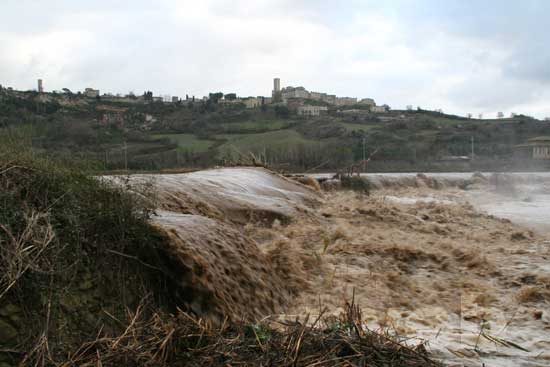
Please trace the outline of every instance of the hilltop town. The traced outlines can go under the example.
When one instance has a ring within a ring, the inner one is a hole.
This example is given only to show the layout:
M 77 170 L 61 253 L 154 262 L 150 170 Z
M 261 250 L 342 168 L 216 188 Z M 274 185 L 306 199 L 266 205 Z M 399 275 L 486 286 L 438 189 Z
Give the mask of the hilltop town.
M 100 90 L 88 86 L 82 91 L 74 93 L 66 87 L 59 91 L 45 92 L 44 81 L 38 78 L 37 89 L 33 91 L 21 92 L 14 91 L 11 87 L 6 90 L 20 97 L 36 92 L 41 96 L 40 101 L 47 101 L 56 100 L 62 104 L 67 103 L 67 99 L 71 100 L 75 97 L 92 98 L 106 102 L 141 104 L 156 102 L 163 103 L 174 103 L 184 105 L 212 101 L 217 104 L 224 105 L 243 105 L 249 109 L 258 108 L 265 105 L 279 105 L 290 106 L 292 111 L 299 115 L 312 116 L 317 116 L 327 111 L 329 107 L 339 107 L 343 109 L 354 105 L 366 107 L 368 111 L 375 113 L 382 113 L 390 110 L 388 105 L 377 106 L 373 98 L 364 98 L 360 100 L 354 97 L 339 97 L 335 95 L 321 92 L 308 91 L 303 86 L 295 87 L 289 86 L 281 88 L 281 78 L 273 78 L 273 89 L 270 97 L 263 96 L 251 97 L 241 97 L 234 93 L 227 93 L 217 92 L 198 98 L 187 94 L 184 98 L 168 95 L 156 96 L 150 91 L 146 91 L 141 95 L 137 95 L 132 92 L 125 95 L 108 93 L 101 94 Z
M 140 94 L 114 95 L 89 87 L 76 93 L 68 89 L 49 92 L 45 90 L 43 81 L 39 79 L 37 91 L 22 91 L 0 87 L 0 127 L 10 127 L 30 124 L 34 130 L 33 147 L 57 155 L 77 155 L 96 162 L 106 170 L 119 169 L 143 169 L 154 170 L 179 167 L 205 167 L 215 165 L 229 165 L 252 161 L 283 170 L 297 171 L 312 170 L 340 170 L 377 152 L 368 169 L 375 171 L 505 169 L 515 167 L 545 169 L 550 159 L 550 139 L 547 138 L 550 121 L 541 121 L 525 115 L 500 116 L 496 119 L 480 119 L 450 115 L 441 112 L 409 107 L 404 110 L 391 110 L 388 105 L 377 105 L 372 98 L 357 99 L 308 90 L 303 87 L 281 87 L 280 79 L 274 78 L 271 96 L 240 97 L 235 93 L 212 93 L 204 97 L 155 96 L 150 90 Z

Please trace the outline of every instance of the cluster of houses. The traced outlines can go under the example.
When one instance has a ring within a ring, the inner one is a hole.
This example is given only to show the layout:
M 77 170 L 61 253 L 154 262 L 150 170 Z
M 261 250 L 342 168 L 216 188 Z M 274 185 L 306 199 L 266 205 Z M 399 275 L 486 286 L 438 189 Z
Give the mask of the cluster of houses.
M 271 97 L 260 96 L 256 97 L 239 97 L 234 93 L 225 94 L 217 93 L 197 99 L 193 96 L 182 99 L 177 96 L 153 96 L 152 92 L 146 92 L 142 95 L 135 95 L 131 93 L 125 95 L 105 93 L 101 95 L 99 89 L 88 87 L 82 92 L 77 93 L 87 98 L 101 98 L 101 100 L 134 103 L 141 103 L 154 102 L 188 104 L 199 102 L 207 102 L 215 96 L 215 103 L 224 105 L 241 104 L 248 109 L 258 108 L 263 105 L 274 104 L 286 105 L 293 111 L 302 116 L 317 116 L 328 111 L 328 106 L 334 106 L 341 109 L 341 112 L 357 111 L 379 113 L 386 112 L 389 108 L 385 106 L 377 106 L 373 98 L 364 98 L 360 100 L 353 97 L 339 97 L 335 95 L 321 92 L 309 91 L 302 87 L 296 87 L 288 86 L 281 89 L 280 78 L 275 78 Z M 44 91 L 43 79 L 38 79 L 38 92 L 43 95 Z M 61 94 L 74 95 L 68 88 L 62 91 L 55 91 L 54 94 Z M 366 105 L 366 108 L 349 109 L 345 107 Z
M 279 98 L 283 103 L 287 103 L 291 99 L 306 99 L 324 102 L 331 105 L 342 106 L 348 106 L 357 104 L 361 104 L 371 106 L 376 106 L 374 100 L 370 98 L 366 98 L 359 101 L 357 98 L 349 97 L 339 97 L 325 93 L 317 92 L 309 92 L 303 87 L 295 87 L 289 86 L 279 90 L 273 90 L 273 96 Z
M 364 98 L 360 100 L 354 97 L 339 97 L 335 95 L 321 92 L 309 91 L 302 86 L 298 87 L 287 86 L 281 89 L 280 79 L 275 77 L 272 95 L 272 99 L 275 103 L 292 104 L 298 104 L 296 110 L 299 115 L 312 116 L 316 116 L 328 110 L 327 106 L 346 107 L 360 105 L 368 107 L 368 111 L 378 113 L 382 113 L 388 110 L 387 106 L 376 106 L 375 101 L 371 98 Z M 320 106 L 309 105 L 308 101 L 324 104 Z
M 238 98 L 234 93 L 228 94 L 215 101 L 220 104 L 243 104 L 250 109 L 257 108 L 266 104 L 278 104 L 287 105 L 299 115 L 306 116 L 317 116 L 328 111 L 328 106 L 335 106 L 341 108 L 345 113 L 347 107 L 360 105 L 368 107 L 360 111 L 367 112 L 381 113 L 389 111 L 387 106 L 377 106 L 375 102 L 372 98 L 365 98 L 360 100 L 352 97 L 339 97 L 335 95 L 320 92 L 308 91 L 303 86 L 295 87 L 289 86 L 281 89 L 281 83 L 279 78 L 274 78 L 272 96 L 268 97 L 260 96 L 256 97 Z

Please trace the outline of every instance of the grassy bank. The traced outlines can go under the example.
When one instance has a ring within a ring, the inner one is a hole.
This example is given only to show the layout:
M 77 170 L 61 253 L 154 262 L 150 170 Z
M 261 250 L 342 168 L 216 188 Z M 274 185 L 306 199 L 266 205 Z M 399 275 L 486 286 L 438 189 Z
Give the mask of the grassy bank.
M 3 141 L 0 160 L 0 365 L 12 365 L 20 361 L 25 365 L 42 364 L 46 359 L 52 363 L 62 360 L 68 351 L 76 349 L 101 329 L 106 333 L 118 333 L 127 310 L 135 308 L 147 298 L 150 308 L 169 307 L 174 304 L 177 292 L 168 292 L 170 281 L 162 269 L 162 254 L 158 249 L 163 240 L 147 223 L 152 209 L 151 203 L 129 193 L 125 187 L 116 188 L 93 178 L 88 172 L 90 166 L 56 162 L 35 156 L 32 152 L 8 141 Z M 147 186 L 132 190 L 148 190 Z

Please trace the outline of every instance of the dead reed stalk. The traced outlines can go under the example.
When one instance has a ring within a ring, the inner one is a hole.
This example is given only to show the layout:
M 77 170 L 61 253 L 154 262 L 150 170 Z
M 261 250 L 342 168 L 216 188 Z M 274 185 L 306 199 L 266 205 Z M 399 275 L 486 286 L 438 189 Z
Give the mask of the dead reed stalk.
M 301 366 L 441 366 L 438 362 L 431 360 L 423 344 L 413 347 L 404 344 L 393 336 L 368 330 L 362 322 L 360 309 L 352 302 L 346 304 L 346 311 L 338 318 L 321 315 L 311 324 L 308 317 L 301 321 L 291 322 L 278 322 L 266 320 L 254 325 L 224 323 L 220 326 L 214 326 L 180 310 L 176 315 L 155 313 L 149 318 L 144 318 L 143 307 L 139 307 L 135 313 L 129 313 L 129 323 L 125 331 L 117 336 L 98 335 L 96 340 L 84 344 L 75 352 L 69 355 L 63 366 L 117 366 L 121 365 L 144 366 Z

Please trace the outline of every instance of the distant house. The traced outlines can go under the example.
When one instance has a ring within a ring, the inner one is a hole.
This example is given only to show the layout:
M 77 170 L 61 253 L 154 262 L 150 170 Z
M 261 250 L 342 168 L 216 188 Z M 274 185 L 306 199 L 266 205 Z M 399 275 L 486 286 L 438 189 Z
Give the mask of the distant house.
M 336 104 L 336 95 L 329 95 L 327 94 L 322 96 L 321 100 L 330 104 Z
M 283 88 L 281 91 L 281 96 L 283 101 L 285 102 L 289 99 L 296 98 L 301 98 L 306 99 L 310 98 L 310 93 L 303 87 L 294 87 L 288 86 L 290 87 Z
M 301 116 L 318 116 L 322 113 L 323 113 L 329 110 L 326 106 L 299 106 L 297 109 L 297 114 Z
M 83 93 L 86 97 L 91 98 L 96 98 L 100 95 L 100 91 L 96 89 L 90 88 L 85 88 L 84 93 Z
M 340 110 L 339 112 L 346 115 L 367 115 L 371 112 L 370 111 L 363 109 L 347 109 L 343 110 Z
M 370 109 L 371 112 L 376 113 L 383 113 L 387 112 L 387 107 L 385 106 L 371 106 Z
M 376 106 L 374 99 L 370 98 L 364 98 L 359 101 L 359 104 L 370 106 Z
M 516 146 L 516 156 L 522 158 L 528 158 L 536 160 L 550 160 L 550 136 L 543 136 L 534 138 L 528 140 L 527 143 Z
M 357 98 L 347 97 L 336 97 L 336 105 L 340 106 L 353 105 L 357 103 Z
M 178 103 L 179 101 L 179 97 L 177 96 L 172 96 L 172 103 Z
M 224 98 L 219 100 L 218 99 L 218 104 L 223 105 L 229 105 L 234 104 L 232 105 L 238 104 L 242 104 L 243 102 L 240 98 L 232 99 L 228 99 Z
M 246 108 L 251 109 L 259 107 L 261 104 L 261 100 L 259 100 L 256 98 L 248 98 L 241 101 L 245 104 Z
M 326 93 L 316 92 L 312 92 L 314 91 L 310 92 L 310 99 L 317 100 L 322 100 L 323 96 L 326 96 Z

